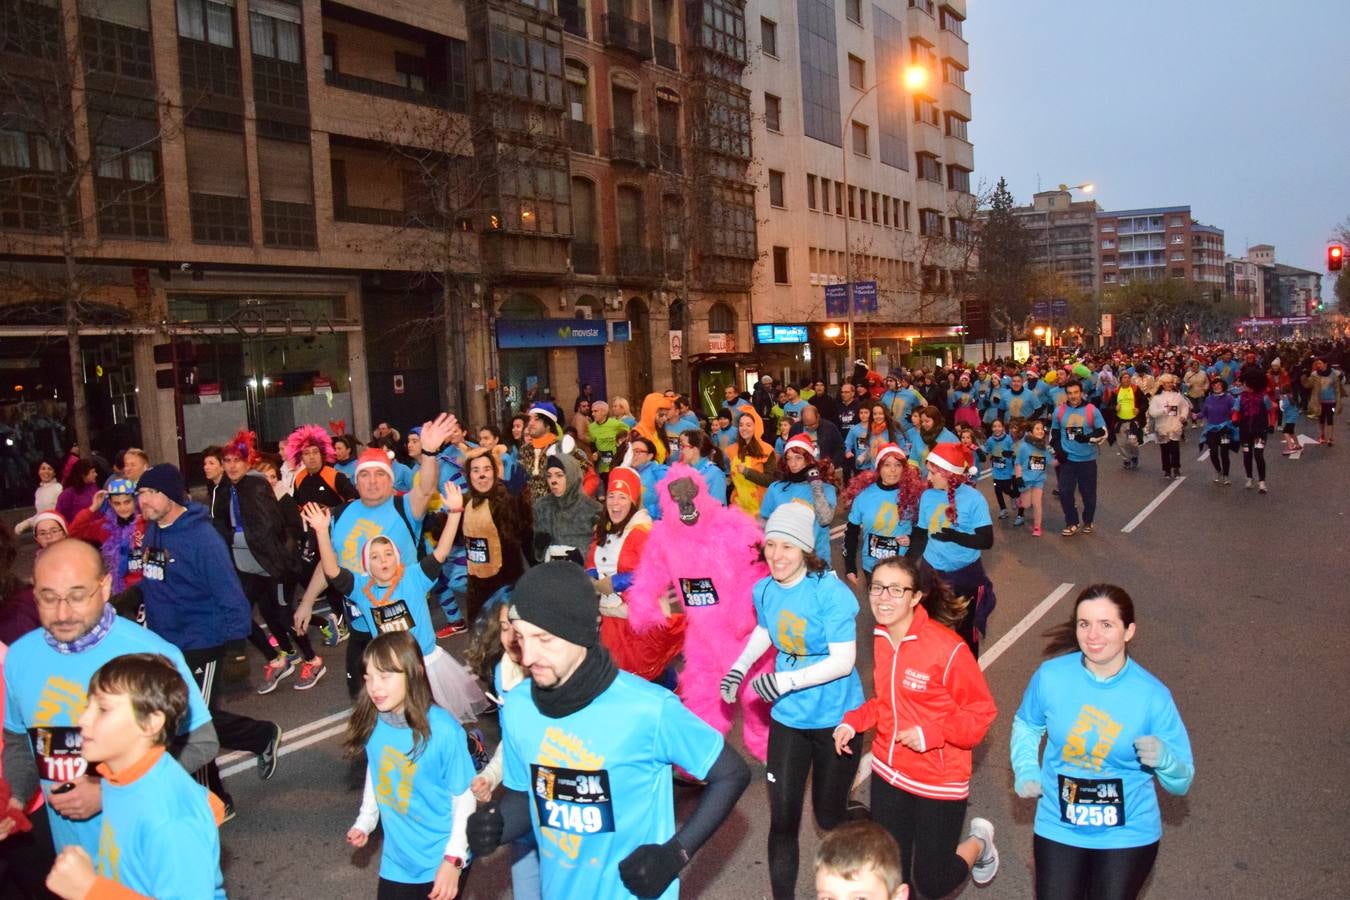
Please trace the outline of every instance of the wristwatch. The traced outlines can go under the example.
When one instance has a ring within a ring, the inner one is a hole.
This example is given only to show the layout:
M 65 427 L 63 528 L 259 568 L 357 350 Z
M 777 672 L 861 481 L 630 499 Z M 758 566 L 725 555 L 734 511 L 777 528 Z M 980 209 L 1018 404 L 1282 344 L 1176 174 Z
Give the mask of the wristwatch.
M 431 450 L 424 447 L 421 452 L 423 456 L 435 457 L 439 454 L 441 447 L 436 450 Z
M 466 864 L 465 860 L 461 857 L 446 854 L 443 858 L 444 861 L 449 863 L 457 869 L 464 869 Z

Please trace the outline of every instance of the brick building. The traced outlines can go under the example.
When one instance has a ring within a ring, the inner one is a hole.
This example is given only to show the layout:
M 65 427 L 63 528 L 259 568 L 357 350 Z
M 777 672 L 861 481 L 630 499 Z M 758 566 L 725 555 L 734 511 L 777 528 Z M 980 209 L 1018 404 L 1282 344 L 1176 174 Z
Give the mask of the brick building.
M 1225 283 L 1223 230 L 1194 221 L 1189 205 L 1131 210 L 1098 212 L 1096 219 L 1098 265 L 1103 289 L 1132 280 L 1179 279 L 1191 284 L 1221 291 Z

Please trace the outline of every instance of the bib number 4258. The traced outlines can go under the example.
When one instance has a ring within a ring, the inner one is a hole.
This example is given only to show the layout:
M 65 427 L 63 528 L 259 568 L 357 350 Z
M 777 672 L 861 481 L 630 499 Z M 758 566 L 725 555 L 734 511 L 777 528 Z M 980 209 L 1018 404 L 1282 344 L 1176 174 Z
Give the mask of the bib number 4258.
M 1113 806 L 1067 804 L 1065 810 L 1065 816 L 1076 826 L 1112 827 L 1119 824 L 1119 809 Z

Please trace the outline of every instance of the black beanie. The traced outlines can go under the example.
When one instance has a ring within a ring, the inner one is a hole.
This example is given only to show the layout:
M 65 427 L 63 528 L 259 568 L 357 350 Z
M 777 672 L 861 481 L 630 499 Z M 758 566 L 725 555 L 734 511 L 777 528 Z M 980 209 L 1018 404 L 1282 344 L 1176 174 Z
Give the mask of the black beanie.
M 587 648 L 597 646 L 599 639 L 599 603 L 594 584 L 581 567 L 571 561 L 555 561 L 541 564 L 527 571 L 518 581 L 511 594 L 511 618 L 525 621 L 563 640 Z

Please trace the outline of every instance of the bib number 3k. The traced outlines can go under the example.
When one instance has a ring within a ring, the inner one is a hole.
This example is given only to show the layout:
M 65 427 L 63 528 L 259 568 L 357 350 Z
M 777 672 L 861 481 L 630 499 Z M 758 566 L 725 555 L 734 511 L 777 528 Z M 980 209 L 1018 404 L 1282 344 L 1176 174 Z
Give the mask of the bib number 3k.
M 534 799 L 539 826 L 583 836 L 614 831 L 614 817 L 607 770 L 585 771 L 532 764 L 531 768 Z
M 1074 827 L 1119 827 L 1125 824 L 1123 789 L 1122 779 L 1076 779 L 1060 774 L 1059 779 L 1059 797 L 1062 822 Z

